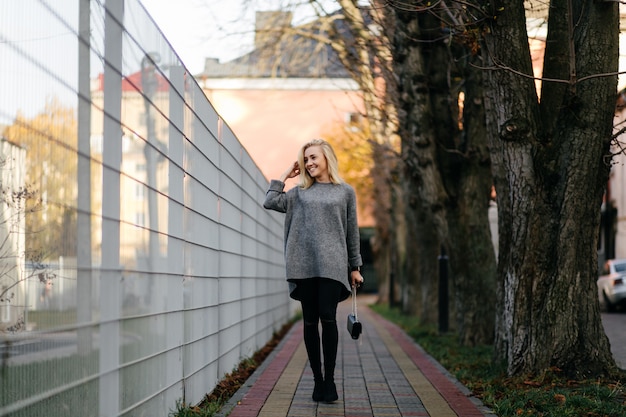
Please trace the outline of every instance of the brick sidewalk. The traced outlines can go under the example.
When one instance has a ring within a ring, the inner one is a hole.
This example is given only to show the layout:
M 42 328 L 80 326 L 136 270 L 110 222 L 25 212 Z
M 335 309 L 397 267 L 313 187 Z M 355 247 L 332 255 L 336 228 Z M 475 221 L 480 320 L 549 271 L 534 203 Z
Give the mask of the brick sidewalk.
M 394 416 L 471 417 L 496 416 L 475 398 L 417 345 L 398 327 L 379 316 L 366 306 L 371 297 L 359 297 L 359 318 L 363 325 L 363 334 L 358 341 L 352 341 L 345 328 L 345 319 L 351 307 L 349 300 L 341 303 L 338 310 L 340 341 L 335 378 L 340 399 L 332 404 L 314 402 L 311 398 L 313 387 L 313 379 L 302 340 L 302 321 L 298 322 L 288 333 L 278 346 L 237 393 L 223 408 L 218 417 L 311 417 L 326 416 L 373 417 Z

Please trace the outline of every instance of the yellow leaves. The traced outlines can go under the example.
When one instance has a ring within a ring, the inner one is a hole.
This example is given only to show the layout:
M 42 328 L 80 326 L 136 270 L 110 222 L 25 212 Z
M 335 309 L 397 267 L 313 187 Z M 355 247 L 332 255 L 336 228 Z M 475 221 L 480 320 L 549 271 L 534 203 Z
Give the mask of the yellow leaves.
M 27 253 L 36 253 L 43 252 L 52 257 L 63 254 L 65 249 L 62 244 L 68 239 L 69 213 L 65 205 L 71 205 L 77 194 L 76 184 L 78 155 L 76 151 L 78 139 L 76 111 L 75 107 L 65 105 L 55 98 L 47 99 L 44 109 L 30 118 L 18 113 L 15 118 L 13 124 L 5 128 L 3 135 L 11 142 L 19 145 L 26 150 L 23 171 L 26 175 L 24 185 L 34 192 L 25 201 L 26 219 L 26 228 L 28 232 L 37 232 L 37 239 L 26 239 Z
M 344 180 L 355 188 L 357 195 L 357 201 L 359 208 L 359 218 L 363 220 L 370 214 L 366 213 L 373 203 L 372 191 L 373 187 L 372 177 L 370 172 L 373 167 L 372 148 L 368 140 L 369 130 L 367 126 L 367 122 L 358 118 L 357 123 L 345 124 L 337 124 L 330 127 L 321 135 L 331 143 L 337 155 L 339 166 L 340 174 Z
M 525 385 L 529 386 L 538 387 L 542 386 L 542 382 L 536 381 L 526 380 L 522 383 Z
M 462 32 L 458 37 L 461 43 L 468 47 L 473 55 L 479 54 L 480 48 L 480 42 L 481 34 L 480 29 L 473 28 L 475 29 L 467 29 Z
M 496 10 L 499 12 L 503 12 L 505 9 L 505 7 L 503 6 L 500 7 Z M 496 15 L 494 15 L 493 18 L 493 20 L 496 20 L 498 16 Z

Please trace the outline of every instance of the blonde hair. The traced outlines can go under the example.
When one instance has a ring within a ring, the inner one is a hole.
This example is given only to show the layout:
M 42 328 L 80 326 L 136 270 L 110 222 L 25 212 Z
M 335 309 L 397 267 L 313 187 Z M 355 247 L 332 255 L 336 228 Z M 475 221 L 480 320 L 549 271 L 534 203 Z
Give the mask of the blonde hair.
M 339 174 L 338 161 L 335 153 L 331 145 L 326 141 L 322 139 L 313 139 L 303 145 L 298 155 L 298 162 L 300 170 L 300 187 L 307 189 L 316 181 L 308 172 L 305 168 L 304 157 L 305 151 L 312 146 L 319 146 L 325 158 L 326 158 L 328 171 L 330 182 L 336 184 L 342 184 L 344 181 Z

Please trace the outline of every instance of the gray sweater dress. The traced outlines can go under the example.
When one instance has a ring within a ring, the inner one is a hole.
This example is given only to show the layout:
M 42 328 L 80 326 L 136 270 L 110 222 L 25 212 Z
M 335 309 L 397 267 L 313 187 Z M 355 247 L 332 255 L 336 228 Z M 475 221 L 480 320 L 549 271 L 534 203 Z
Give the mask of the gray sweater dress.
M 290 297 L 300 300 L 297 289 L 297 280 L 315 277 L 329 278 L 340 282 L 344 288 L 340 301 L 346 299 L 350 294 L 349 276 L 351 267 L 361 266 L 360 241 L 356 210 L 356 196 L 354 190 L 349 184 L 315 183 L 307 189 L 297 186 L 284 193 L 284 182 L 272 179 L 263 205 L 265 209 L 270 209 L 286 214 L 284 226 L 284 244 L 287 280 L 289 284 Z

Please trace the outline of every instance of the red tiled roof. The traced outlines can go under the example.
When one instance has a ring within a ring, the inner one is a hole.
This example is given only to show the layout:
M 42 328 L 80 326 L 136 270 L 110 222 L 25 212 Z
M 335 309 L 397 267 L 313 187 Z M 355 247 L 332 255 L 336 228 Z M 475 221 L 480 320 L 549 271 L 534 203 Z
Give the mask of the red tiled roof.
M 122 80 L 122 92 L 131 91 L 142 91 L 141 75 L 141 71 L 139 71 L 124 77 Z M 156 74 L 157 83 L 157 87 L 156 91 L 158 92 L 169 91 L 169 84 L 166 78 L 159 73 Z M 95 91 L 103 91 L 104 85 L 104 74 L 98 74 L 98 85 Z

